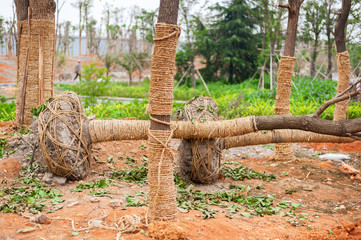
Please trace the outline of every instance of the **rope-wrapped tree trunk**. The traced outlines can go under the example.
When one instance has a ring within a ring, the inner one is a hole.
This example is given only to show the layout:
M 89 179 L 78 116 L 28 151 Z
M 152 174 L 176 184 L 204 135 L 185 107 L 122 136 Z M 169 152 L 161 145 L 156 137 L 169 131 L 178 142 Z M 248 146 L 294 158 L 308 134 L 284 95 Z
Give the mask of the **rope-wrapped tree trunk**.
M 176 25 L 178 12 L 179 0 L 161 0 L 160 4 L 158 22 L 156 26 L 154 41 L 154 50 L 152 60 L 151 77 L 149 95 L 149 111 L 151 120 L 148 134 L 149 150 L 148 176 L 149 188 L 149 205 L 147 215 L 148 222 L 152 222 L 162 220 L 166 221 L 175 219 L 177 215 L 176 192 L 173 173 L 174 167 L 174 160 L 169 145 L 173 132 L 170 127 L 170 116 L 172 112 L 173 98 L 173 79 L 175 72 L 175 60 L 177 41 L 180 34 L 180 27 Z
M 345 28 L 347 24 L 347 20 L 349 13 L 351 5 L 351 0 L 342 0 L 342 9 L 339 15 L 335 25 L 335 36 L 337 53 L 336 57 L 337 61 L 338 73 L 338 79 L 337 94 L 339 94 L 349 87 L 350 77 L 351 72 L 350 63 L 350 59 L 349 54 L 346 49 L 345 40 Z M 335 121 L 347 119 L 348 101 L 350 100 L 345 100 L 335 104 L 334 117 Z
M 286 35 L 284 55 L 281 58 L 278 74 L 275 108 L 274 110 L 274 114 L 279 115 L 290 115 L 290 102 L 292 82 L 292 77 L 294 69 L 294 64 L 296 60 L 294 57 L 294 53 L 296 40 L 297 30 L 299 11 L 303 0 L 289 0 L 289 4 L 285 5 L 279 4 L 280 7 L 288 8 L 288 23 Z M 281 161 L 293 159 L 293 151 L 292 144 L 288 143 L 281 143 L 275 145 L 275 159 Z
M 32 0 L 28 1 L 20 0 L 16 0 L 17 16 L 18 21 L 17 25 L 19 34 L 18 51 L 17 75 L 16 120 L 17 124 L 31 124 L 33 119 L 31 109 L 40 105 L 53 96 L 53 76 L 54 54 L 55 28 L 55 2 L 52 0 Z

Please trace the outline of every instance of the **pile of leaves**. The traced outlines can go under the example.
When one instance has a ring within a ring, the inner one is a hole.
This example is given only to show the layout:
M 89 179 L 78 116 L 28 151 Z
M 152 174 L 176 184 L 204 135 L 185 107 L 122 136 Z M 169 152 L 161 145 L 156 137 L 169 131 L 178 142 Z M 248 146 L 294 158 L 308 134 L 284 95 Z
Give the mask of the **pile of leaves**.
M 37 163 L 32 163 L 27 169 L 23 169 L 19 177 L 12 186 L 5 186 L 0 189 L 0 211 L 7 213 L 7 212 L 20 213 L 24 212 L 28 210 L 31 213 L 36 214 L 45 210 L 48 212 L 52 212 L 56 210 L 61 209 L 64 205 L 57 205 L 65 201 L 59 197 L 64 195 L 59 191 L 41 182 L 36 176 L 36 169 L 40 167 Z

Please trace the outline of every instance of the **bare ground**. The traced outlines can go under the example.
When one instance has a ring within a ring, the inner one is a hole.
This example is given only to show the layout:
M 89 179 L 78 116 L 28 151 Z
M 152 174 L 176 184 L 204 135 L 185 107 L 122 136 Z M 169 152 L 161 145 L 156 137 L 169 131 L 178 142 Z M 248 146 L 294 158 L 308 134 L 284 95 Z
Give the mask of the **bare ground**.
M 215 184 L 207 185 L 196 184 L 195 188 L 205 192 L 215 192 L 229 189 L 230 184 L 247 185 L 251 188 L 246 194 L 250 196 L 263 196 L 275 194 L 274 203 L 286 201 L 302 204 L 305 208 L 296 208 L 295 213 L 306 215 L 307 219 L 292 219 L 286 222 L 287 218 L 279 214 L 247 217 L 234 213 L 233 218 L 229 218 L 225 209 L 216 207 L 216 218 L 203 219 L 200 211 L 193 210 L 187 213 L 178 212 L 178 221 L 171 223 L 147 224 L 143 221 L 139 229 L 134 233 L 119 234 L 118 239 L 303 239 L 361 239 L 361 182 L 350 180 L 350 176 L 339 170 L 339 164 L 328 160 L 321 161 L 317 156 L 321 153 L 332 152 L 347 152 L 351 157 L 346 163 L 360 169 L 361 142 L 350 144 L 303 144 L 295 145 L 297 159 L 287 162 L 274 162 L 272 145 L 237 148 L 224 151 L 222 162 L 234 161 L 260 172 L 274 173 L 278 176 L 276 180 L 268 181 L 253 179 L 241 181 L 234 181 L 221 176 Z M 65 200 L 60 210 L 44 214 L 50 219 L 44 224 L 37 224 L 30 221 L 31 214 L 26 212 L 21 215 L 12 213 L 0 213 L 0 239 L 116 239 L 117 231 L 105 228 L 114 227 L 121 217 L 136 214 L 139 218 L 144 220 L 147 211 L 147 207 L 123 207 L 126 203 L 124 194 L 136 195 L 140 191 L 148 192 L 147 184 L 138 184 L 121 181 L 107 188 L 113 198 L 103 197 L 95 198 L 89 195 L 89 189 L 79 192 L 71 192 L 70 189 L 76 188 L 76 184 L 105 179 L 113 172 L 113 167 L 121 169 L 127 166 L 124 160 L 119 160 L 118 157 L 135 159 L 139 163 L 142 156 L 147 155 L 147 149 L 141 146 L 147 146 L 147 141 L 122 141 L 94 144 L 93 149 L 92 174 L 80 182 L 68 182 L 63 186 L 52 186 L 65 194 L 60 198 Z M 18 175 L 27 157 L 26 151 L 18 150 L 18 152 L 0 161 L 0 180 L 3 186 L 12 184 Z M 12 140 L 22 138 L 10 136 L 14 132 L 11 122 L 0 123 L 0 133 L 7 132 L 3 137 Z M 89 227 L 90 222 L 101 218 L 102 227 Z M 120 206 L 113 208 L 109 205 L 112 200 L 119 200 Z M 114 156 L 115 163 L 106 163 L 109 156 Z M 173 140 L 172 146 L 175 151 L 179 143 Z M 18 231 L 29 227 L 31 231 L 24 233 Z M 295 190 L 294 194 L 286 194 L 284 190 Z M 43 173 L 39 173 L 40 180 Z

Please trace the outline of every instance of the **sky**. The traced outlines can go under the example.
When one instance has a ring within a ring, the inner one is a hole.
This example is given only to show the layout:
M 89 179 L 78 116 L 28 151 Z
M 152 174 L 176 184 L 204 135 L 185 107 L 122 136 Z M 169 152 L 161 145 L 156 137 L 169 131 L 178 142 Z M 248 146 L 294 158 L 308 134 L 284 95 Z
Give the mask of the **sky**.
M 94 0 L 94 6 L 92 9 L 92 14 L 96 20 L 100 20 L 106 3 L 115 7 L 122 8 L 129 8 L 132 6 L 136 5 L 144 9 L 149 10 L 153 10 L 159 7 L 160 0 Z M 78 1 L 74 0 L 58 0 L 60 7 L 64 1 L 64 4 L 59 15 L 59 23 L 65 22 L 66 20 L 70 20 L 73 24 L 77 24 L 79 20 L 78 10 L 70 4 Z M 9 20 L 12 16 L 12 8 L 13 0 L 0 0 L 1 5 L 0 10 L 0 16 L 2 16 Z

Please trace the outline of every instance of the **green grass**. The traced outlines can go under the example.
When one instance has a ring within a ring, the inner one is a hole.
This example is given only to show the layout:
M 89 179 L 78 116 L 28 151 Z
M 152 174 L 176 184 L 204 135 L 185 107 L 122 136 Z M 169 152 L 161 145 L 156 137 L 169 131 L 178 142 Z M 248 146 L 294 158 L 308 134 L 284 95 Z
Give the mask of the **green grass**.
M 208 84 L 212 97 L 217 102 L 223 119 L 230 119 L 247 116 L 265 116 L 274 114 L 275 94 L 277 90 L 262 89 L 264 90 L 257 89 L 258 79 L 251 81 L 246 81 L 240 84 L 231 85 L 227 85 L 221 82 L 213 82 Z M 290 110 L 292 115 L 298 115 L 311 114 L 326 101 L 335 97 L 337 83 L 329 80 L 313 80 L 308 77 L 295 77 L 293 80 L 297 88 L 292 87 L 292 94 L 290 102 Z M 94 105 L 86 104 L 85 112 L 89 116 L 93 115 L 99 119 L 109 119 L 134 118 L 142 120 L 148 120 L 149 116 L 146 112 L 147 100 L 141 101 L 135 100 L 130 103 L 105 103 Z M 110 82 L 102 89 L 101 93 L 111 97 L 148 98 L 149 86 L 149 80 L 136 86 L 127 86 L 126 83 Z M 202 84 L 198 83 L 196 89 L 183 85 L 177 88 L 174 92 L 174 100 L 189 100 L 195 96 L 208 96 L 208 92 Z M 15 104 L 0 103 L 0 121 L 6 121 L 15 119 Z M 56 87 L 65 90 L 71 90 L 81 95 L 87 95 L 87 90 L 79 84 L 73 85 L 57 84 Z M 356 118 L 361 117 L 361 109 L 358 103 L 351 101 L 349 109 L 349 118 Z M 333 117 L 334 106 L 330 106 L 320 117 L 331 120 Z M 178 103 L 174 103 L 173 110 L 183 106 L 183 104 Z

